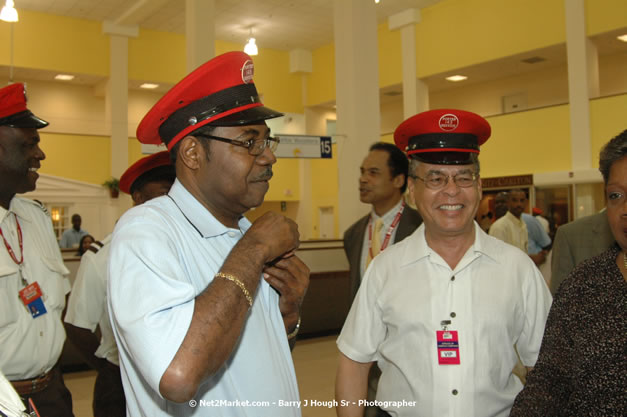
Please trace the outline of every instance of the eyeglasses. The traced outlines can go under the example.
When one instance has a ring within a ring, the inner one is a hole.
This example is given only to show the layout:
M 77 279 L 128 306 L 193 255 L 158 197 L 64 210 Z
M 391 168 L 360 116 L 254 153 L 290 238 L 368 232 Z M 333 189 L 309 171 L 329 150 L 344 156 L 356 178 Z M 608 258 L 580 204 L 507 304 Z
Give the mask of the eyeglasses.
M 475 172 L 467 172 L 459 173 L 453 176 L 445 175 L 441 173 L 433 172 L 428 174 L 424 179 L 416 175 L 411 175 L 412 178 L 420 180 L 424 182 L 426 187 L 433 190 L 438 190 L 444 188 L 448 183 L 451 177 L 456 186 L 463 188 L 467 188 L 475 184 L 478 176 Z
M 248 152 L 251 156 L 257 156 L 263 153 L 266 148 L 268 148 L 273 152 L 275 152 L 281 139 L 273 137 L 268 137 L 262 140 L 256 140 L 250 139 L 243 141 L 215 136 L 206 134 L 196 133 L 195 132 L 194 136 L 198 136 L 206 138 L 220 141 L 247 148 Z

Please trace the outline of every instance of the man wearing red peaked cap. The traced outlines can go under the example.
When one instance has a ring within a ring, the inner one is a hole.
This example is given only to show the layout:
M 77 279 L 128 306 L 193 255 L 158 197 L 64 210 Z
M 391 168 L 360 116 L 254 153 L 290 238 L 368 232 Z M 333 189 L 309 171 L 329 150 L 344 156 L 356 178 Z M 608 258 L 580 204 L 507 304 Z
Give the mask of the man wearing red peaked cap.
M 377 396 L 382 406 L 381 415 L 430 417 L 435 415 L 507 417 L 522 383 L 512 372 L 517 362 L 517 352 L 526 368 L 536 363 L 551 297 L 541 275 L 529 257 L 518 249 L 487 235 L 474 220 L 481 197 L 478 153 L 490 135 L 490 126 L 485 119 L 474 113 L 452 109 L 441 109 L 424 112 L 409 118 L 395 130 L 395 144 L 410 157 L 409 187 L 424 222 L 413 234 L 375 257 L 366 273 L 337 343 L 341 352 L 337 380 L 338 401 L 347 400 L 351 406 L 338 408 L 338 416 L 359 415 L 359 399 L 366 391 L 368 369 L 375 360 L 382 370 Z
M 82 258 L 68 303 L 65 324 L 68 337 L 98 373 L 94 387 L 93 404 L 93 417 L 126 417 L 126 404 L 119 364 L 119 355 L 106 306 L 107 266 L 109 258 L 111 235 L 107 235 L 102 241 L 93 243 Z M 139 159 L 124 172 L 120 180 L 120 189 L 131 196 L 135 207 L 154 198 L 167 194 L 175 179 L 175 172 L 168 153 L 163 151 Z M 100 333 L 100 339 L 96 335 L 96 328 Z
M 176 180 L 167 197 L 153 200 L 130 210 L 119 220 L 113 237 L 109 270 L 109 303 L 113 327 L 120 350 L 120 360 L 129 413 L 138 416 L 167 416 L 175 408 L 178 415 L 192 415 L 195 410 L 187 402 L 263 400 L 273 405 L 259 414 L 286 417 L 300 416 L 297 406 L 280 407 L 281 400 L 296 405 L 299 397 L 290 351 L 300 326 L 300 307 L 309 281 L 309 269 L 293 254 L 299 243 L 297 224 L 273 212 L 266 213 L 251 224 L 242 214 L 261 204 L 268 189 L 278 141 L 271 137 L 265 120 L 283 115 L 262 105 L 253 81 L 254 67 L 252 59 L 242 52 L 229 52 L 208 61 L 178 83 L 149 111 L 138 127 L 137 136 L 141 143 L 165 143 L 176 168 Z M 249 415 L 247 407 L 230 407 L 229 416 Z
M 0 88 L 0 237 L 3 242 L 0 246 L 0 269 L 4 271 L 0 279 L 6 294 L 2 299 L 4 307 L 0 317 L 0 369 L 11 382 L 24 401 L 33 400 L 41 415 L 58 416 L 72 416 L 72 397 L 65 385 L 58 362 L 65 342 L 65 334 L 61 318 L 65 303 L 65 296 L 70 291 L 69 272 L 64 265 L 53 230 L 50 215 L 44 206 L 37 202 L 15 195 L 35 190 L 39 176 L 37 172 L 46 156 L 39 146 L 40 140 L 38 130 L 49 124 L 35 115 L 27 108 L 24 84 L 17 83 Z

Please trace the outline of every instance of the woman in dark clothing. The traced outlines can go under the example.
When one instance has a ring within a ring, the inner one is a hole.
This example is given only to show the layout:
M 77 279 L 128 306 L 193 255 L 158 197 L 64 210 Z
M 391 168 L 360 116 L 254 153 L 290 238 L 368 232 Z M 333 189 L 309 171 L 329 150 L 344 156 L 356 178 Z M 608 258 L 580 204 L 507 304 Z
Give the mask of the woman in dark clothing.
M 564 282 L 557 293 L 549 314 L 539 358 L 533 370 L 529 373 L 526 386 L 517 397 L 510 416 L 569 416 L 627 416 L 627 281 L 627 129 L 607 144 L 601 152 L 599 167 L 605 182 L 608 220 L 616 243 L 605 252 L 578 265 Z

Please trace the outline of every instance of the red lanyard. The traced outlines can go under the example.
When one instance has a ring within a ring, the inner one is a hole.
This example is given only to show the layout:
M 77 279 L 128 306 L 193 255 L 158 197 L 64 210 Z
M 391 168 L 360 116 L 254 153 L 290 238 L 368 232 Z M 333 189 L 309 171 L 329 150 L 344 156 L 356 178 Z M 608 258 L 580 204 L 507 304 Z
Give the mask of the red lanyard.
M 17 265 L 22 265 L 24 257 L 23 256 L 23 246 L 22 233 L 21 228 L 19 222 L 15 213 L 13 213 L 14 215 L 17 227 L 18 239 L 20 250 L 20 254 L 21 258 L 18 260 L 12 248 L 9 244 L 4 236 L 1 227 L 0 230 L 0 236 L 2 236 L 5 246 L 8 252 L 12 259 Z
M 387 231 L 383 242 L 381 245 L 380 252 L 382 252 L 387 246 L 391 237 L 391 235 L 399 222 L 405 206 L 405 203 L 403 202 L 393 221 Z M 374 258 L 372 251 L 372 216 L 369 222 L 369 250 L 370 258 Z

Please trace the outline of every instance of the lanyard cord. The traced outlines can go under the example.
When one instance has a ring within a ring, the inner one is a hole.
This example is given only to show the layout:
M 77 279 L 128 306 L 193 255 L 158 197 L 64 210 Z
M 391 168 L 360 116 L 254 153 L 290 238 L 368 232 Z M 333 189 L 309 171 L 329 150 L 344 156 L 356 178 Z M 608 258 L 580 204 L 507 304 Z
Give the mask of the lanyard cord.
M 24 259 L 23 242 L 22 233 L 21 228 L 19 222 L 15 213 L 13 213 L 15 218 L 17 229 L 18 239 L 20 251 L 20 259 L 18 260 L 12 248 L 4 236 L 1 227 L 0 230 L 0 236 L 2 236 L 5 246 L 8 252 L 12 259 L 17 265 L 21 265 Z
M 387 246 L 391 237 L 391 235 L 396 227 L 400 221 L 401 216 L 405 207 L 405 202 L 403 202 L 393 221 L 387 231 L 383 242 L 380 248 L 381 253 Z M 370 258 L 374 258 L 372 251 L 372 217 L 371 215 L 369 222 L 368 228 L 369 232 L 369 250 Z

